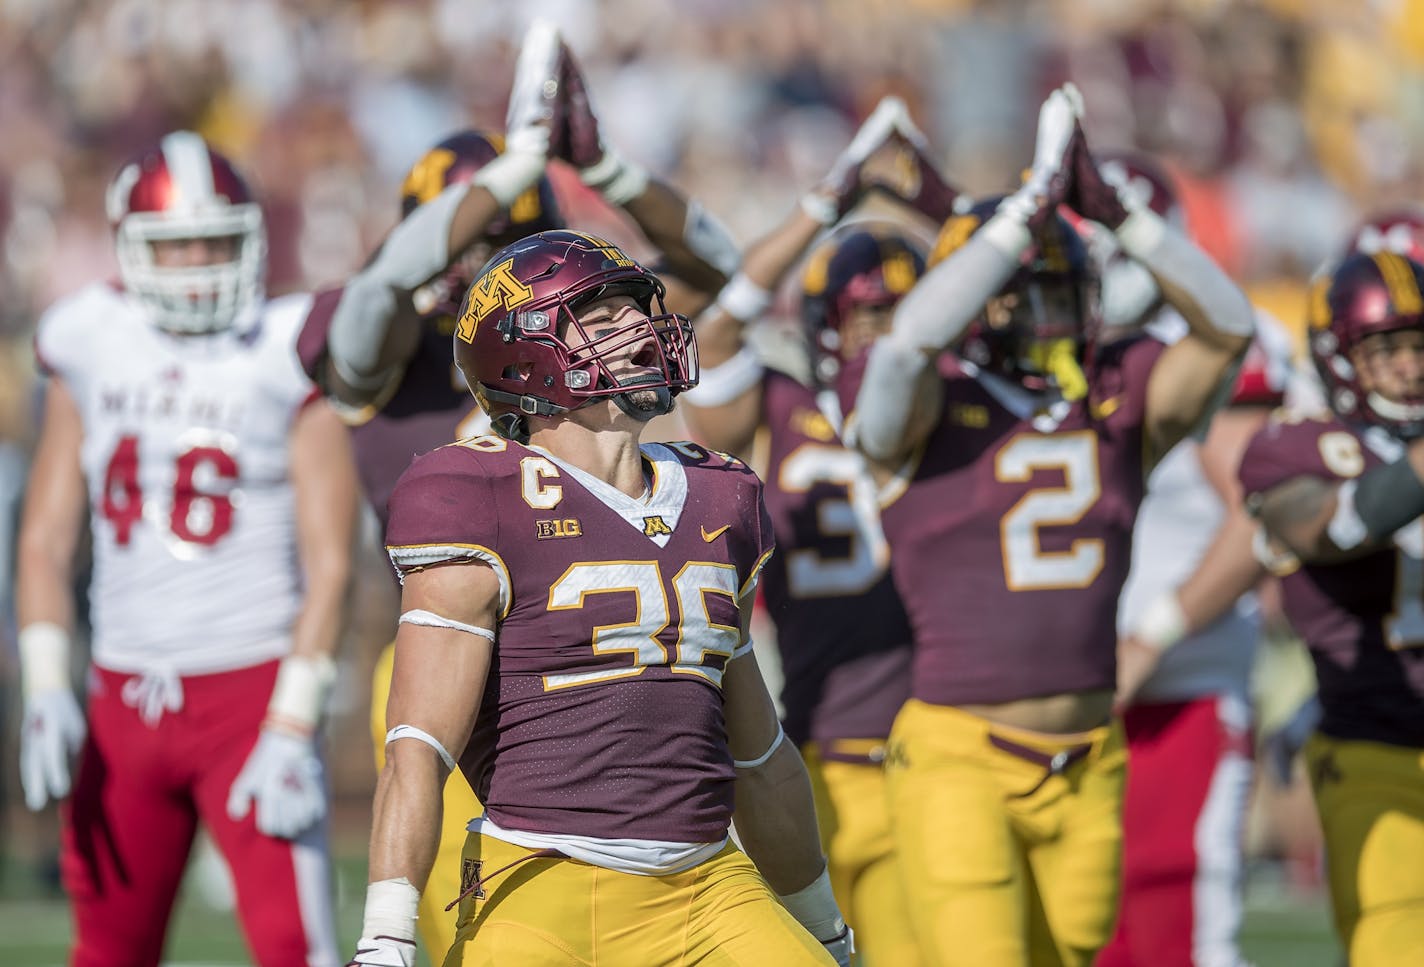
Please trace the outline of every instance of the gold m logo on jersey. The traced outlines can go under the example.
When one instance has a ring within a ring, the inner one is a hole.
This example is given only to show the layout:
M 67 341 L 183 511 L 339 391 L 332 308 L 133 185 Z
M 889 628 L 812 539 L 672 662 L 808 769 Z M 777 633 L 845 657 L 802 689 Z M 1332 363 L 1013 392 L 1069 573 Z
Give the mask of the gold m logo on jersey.
M 673 533 L 671 529 L 660 515 L 643 517 L 644 527 L 643 532 L 645 536 L 651 537 L 661 535 L 669 535 Z
M 577 537 L 582 535 L 581 524 L 579 518 L 566 518 L 564 519 L 544 519 L 536 520 L 536 538 L 540 540 L 555 538 L 572 537 Z
M 467 297 L 467 305 L 458 323 L 457 336 L 467 343 L 472 343 L 478 324 L 497 309 L 512 309 L 533 298 L 533 291 L 514 275 L 512 269 L 514 259 L 510 258 L 485 272 L 478 284 L 472 287 Z

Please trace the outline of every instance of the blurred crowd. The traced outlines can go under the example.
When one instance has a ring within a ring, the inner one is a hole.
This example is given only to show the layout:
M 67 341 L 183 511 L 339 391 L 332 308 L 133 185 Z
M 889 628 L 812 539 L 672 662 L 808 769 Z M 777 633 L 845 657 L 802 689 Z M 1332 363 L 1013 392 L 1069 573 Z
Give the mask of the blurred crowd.
M 898 93 L 931 138 L 947 175 L 972 194 L 1003 191 L 1032 154 L 1033 114 L 1046 91 L 1071 78 L 1086 95 L 1088 135 L 1096 147 L 1141 147 L 1159 154 L 1177 176 L 1191 231 L 1261 305 L 1298 330 L 1304 315 L 1305 281 L 1363 214 L 1424 197 L 1424 6 L 1402 0 L 856 0 L 558 0 L 513 4 L 450 0 L 0 0 L 0 493 L 4 508 L 15 506 L 33 423 L 34 370 L 28 342 L 36 317 L 54 299 L 115 271 L 103 189 L 118 165 L 174 128 L 195 128 L 250 175 L 267 210 L 273 295 L 328 284 L 346 277 L 397 218 L 400 180 L 428 145 L 464 125 L 500 127 L 520 37 L 536 14 L 556 19 L 584 66 L 611 143 L 705 204 L 745 243 L 770 227 L 817 178 L 881 95 Z M 569 221 L 622 238 L 619 224 L 574 177 L 553 174 Z M 0 609 L 13 584 L 0 556 Z M 12 543 L 10 514 L 0 515 L 0 548 Z

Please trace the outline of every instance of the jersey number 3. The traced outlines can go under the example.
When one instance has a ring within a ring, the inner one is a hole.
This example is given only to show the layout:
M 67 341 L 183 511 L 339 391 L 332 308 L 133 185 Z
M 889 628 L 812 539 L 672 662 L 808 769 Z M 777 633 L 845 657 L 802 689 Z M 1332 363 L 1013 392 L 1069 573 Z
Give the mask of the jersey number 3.
M 184 543 L 211 546 L 232 529 L 234 504 L 227 495 L 201 492 L 195 485 L 197 479 L 237 480 L 238 468 L 235 457 L 216 446 L 197 446 L 183 452 L 176 461 L 169 525 L 173 534 Z M 144 517 L 144 498 L 140 484 L 138 436 L 130 434 L 120 438 L 105 470 L 101 513 L 114 527 L 114 543 L 123 547 L 130 543 L 133 525 Z
M 1001 549 L 1007 587 L 1014 591 L 1082 588 L 1091 585 L 1105 564 L 1105 548 L 1102 539 L 1088 538 L 1074 540 L 1066 551 L 1044 551 L 1041 546 L 1040 527 L 1074 525 L 1086 515 L 1101 495 L 1097 435 L 1090 430 L 1051 435 L 1025 434 L 1011 439 L 995 456 L 995 478 L 1002 482 L 1025 482 L 1039 471 L 1061 471 L 1063 486 L 1031 488 L 1000 520 Z

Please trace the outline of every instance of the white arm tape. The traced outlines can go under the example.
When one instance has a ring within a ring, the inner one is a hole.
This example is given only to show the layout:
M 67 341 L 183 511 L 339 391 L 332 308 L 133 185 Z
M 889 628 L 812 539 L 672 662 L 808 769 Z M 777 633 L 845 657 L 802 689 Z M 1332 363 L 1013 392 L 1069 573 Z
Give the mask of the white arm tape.
M 1346 480 L 1338 489 L 1336 509 L 1327 526 L 1327 535 L 1336 547 L 1342 550 L 1351 550 L 1365 543 L 1369 536 L 1368 528 L 1361 517 L 1356 506 L 1357 479 Z
M 1132 212 L 1115 233 L 1124 252 L 1143 263 L 1156 277 L 1169 283 L 1178 290 L 1189 294 L 1209 324 L 1219 331 L 1230 335 L 1250 337 L 1255 330 L 1255 313 L 1244 293 L 1212 260 L 1206 253 L 1149 208 L 1144 207 Z
M 364 909 L 362 937 L 385 936 L 413 942 L 415 935 L 415 924 L 420 893 L 406 877 L 378 881 L 368 884 Z
M 315 729 L 325 709 L 327 697 L 336 677 L 335 663 L 328 654 L 311 657 L 290 655 L 282 659 L 267 710 L 268 718 L 297 725 L 309 732 Z
M 837 200 L 814 190 L 803 195 L 800 200 L 800 206 L 803 212 L 813 220 L 824 226 L 829 227 L 835 224 L 839 217 Z
M 1182 608 L 1175 589 L 1168 589 L 1148 603 L 1132 632 L 1142 643 L 1158 651 L 1165 651 L 1183 639 L 1187 634 L 1189 627 L 1188 619 Z
M 716 304 L 729 315 L 744 323 L 751 323 L 760 319 L 772 302 L 772 293 L 751 279 L 743 272 L 736 272 L 717 295 Z
M 785 740 L 785 733 L 778 722 L 777 732 L 769 747 L 762 755 L 750 760 L 734 760 L 734 767 L 742 769 L 749 769 L 759 767 L 768 761 Z
M 412 290 L 444 270 L 450 261 L 449 242 L 450 228 L 456 211 L 469 191 L 468 184 L 456 184 L 448 187 L 434 198 L 418 207 L 394 227 L 385 240 L 375 260 L 360 273 L 397 289 Z M 482 172 L 501 160 L 502 156 L 490 162 Z
M 521 195 L 536 183 L 545 170 L 549 141 L 549 131 L 545 126 L 530 126 L 510 133 L 506 141 L 505 151 L 481 168 L 471 179 L 471 183 L 485 188 L 495 199 L 502 209 L 508 210 Z
M 25 625 L 18 633 L 18 648 L 21 665 L 22 696 L 30 697 L 44 691 L 71 688 L 70 669 L 71 635 L 66 629 L 54 622 L 40 621 Z
M 400 724 L 390 729 L 386 736 L 384 745 L 389 745 L 396 740 L 408 738 L 423 742 L 435 750 L 448 770 L 453 771 L 456 767 L 456 763 L 453 757 L 439 740 L 423 730 L 409 724 Z
M 782 904 L 790 914 L 818 940 L 823 942 L 837 938 L 845 928 L 845 923 L 832 891 L 828 871 L 824 872 L 808 886 L 792 894 L 778 897 Z
M 625 161 L 610 149 L 606 149 L 603 157 L 594 165 L 581 171 L 580 178 L 587 185 L 595 189 L 612 205 L 621 206 L 642 194 L 646 189 L 649 179 L 648 171 L 637 164 Z
M 681 398 L 690 405 L 702 407 L 712 407 L 724 405 L 733 401 L 758 384 L 762 378 L 764 369 L 756 352 L 749 346 L 744 346 L 734 356 L 719 365 L 703 369 L 697 385 L 683 393 Z
M 737 659 L 754 652 L 755 642 L 749 637 L 744 643 L 736 648 L 730 657 L 728 661 Z
M 724 224 L 709 212 L 696 199 L 687 201 L 687 213 L 684 225 L 684 241 L 690 251 L 725 275 L 733 275 L 741 261 L 741 252 L 732 236 Z
M 421 609 L 414 609 L 402 613 L 399 619 L 400 623 L 431 627 L 447 628 L 486 638 L 492 642 L 496 641 L 496 634 L 492 630 L 449 619 L 429 611 Z

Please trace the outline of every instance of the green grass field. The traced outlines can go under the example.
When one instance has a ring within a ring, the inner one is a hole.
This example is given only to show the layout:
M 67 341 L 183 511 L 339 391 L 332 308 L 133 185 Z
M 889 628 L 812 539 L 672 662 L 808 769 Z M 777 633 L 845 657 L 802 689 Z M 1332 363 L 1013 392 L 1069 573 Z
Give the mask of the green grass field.
M 1258 967 L 1339 967 L 1339 950 L 1331 931 L 1328 910 L 1322 897 L 1313 901 L 1283 900 L 1267 887 L 1248 891 L 1248 910 L 1243 939 L 1244 954 Z M 70 928 L 67 906 L 62 895 L 36 896 L 34 887 L 13 863 L 6 863 L 7 873 L 0 884 L 0 963 L 8 967 L 53 967 L 64 964 Z M 185 889 L 175 915 L 165 962 L 173 967 L 210 967 L 250 963 L 232 915 L 207 908 L 192 890 Z M 337 864 L 337 902 L 338 926 L 343 955 L 349 954 L 359 932 L 365 880 L 364 859 L 348 857 Z M 423 956 L 417 963 L 425 967 L 430 964 Z

